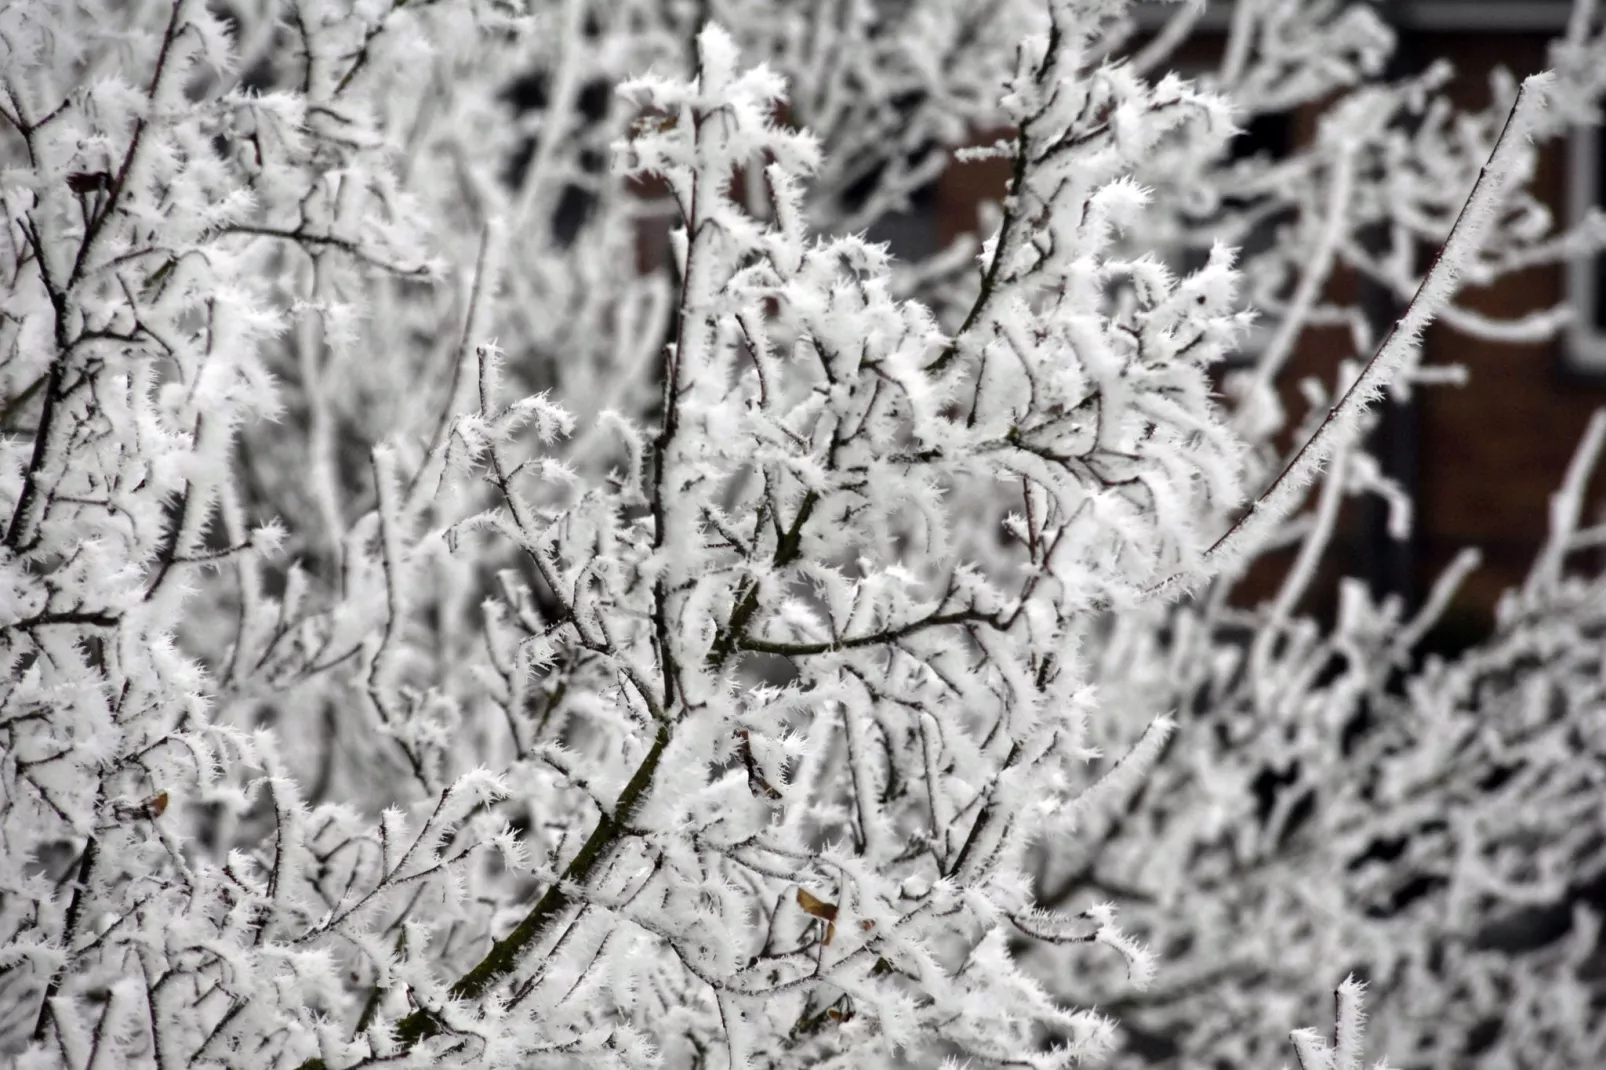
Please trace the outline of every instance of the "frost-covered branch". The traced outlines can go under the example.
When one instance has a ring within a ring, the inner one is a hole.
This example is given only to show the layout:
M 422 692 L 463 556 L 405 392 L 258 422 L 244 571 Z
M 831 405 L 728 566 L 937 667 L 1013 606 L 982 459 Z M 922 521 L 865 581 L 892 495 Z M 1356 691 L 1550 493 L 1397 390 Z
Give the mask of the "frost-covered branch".
M 742 3 L 250 0 L 71 1 L 0 9 L 0 898 L 0 1051 L 27 1067 L 872 1067 L 933 1062 L 1058 1068 L 1121 1052 L 1121 1031 L 1172 1037 L 1179 1057 L 1260 1064 L 1338 975 L 1366 961 L 1390 1051 L 1443 1062 L 1450 1047 L 1400 1026 L 1420 1007 L 1484 1013 L 1506 978 L 1525 986 L 1514 1020 L 1555 1024 L 1534 977 L 1581 1006 L 1590 922 L 1526 960 L 1489 950 L 1512 909 L 1577 899 L 1568 870 L 1600 872 L 1589 807 L 1599 790 L 1589 718 L 1599 704 L 1599 583 L 1581 574 L 1595 433 L 1553 510 L 1558 535 L 1489 641 L 1455 662 L 1415 663 L 1413 649 L 1468 567 L 1452 570 L 1419 614 L 1347 587 L 1333 628 L 1302 618 L 1347 497 L 1381 494 L 1403 524 L 1410 509 L 1354 435 L 1375 386 L 1429 381 L 1408 350 L 1431 313 L 1486 334 L 1542 334 L 1556 318 L 1494 322 L 1450 305 L 1455 274 L 1478 281 L 1594 248 L 1596 230 L 1555 231 L 1523 191 L 1527 132 L 1554 133 L 1525 91 L 1469 118 L 1442 102 L 1440 74 L 1376 83 L 1389 35 L 1368 10 L 1315 0 L 1238 4 L 1216 73 L 1195 83 L 1165 70 L 1200 24 L 1191 4 L 1137 51 L 1123 0 Z M 864 232 L 906 213 L 962 148 L 985 134 L 1012 173 L 995 230 L 906 267 Z M 1282 369 L 1312 324 L 1350 326 L 1355 379 L 1315 388 L 1304 453 L 1281 456 Z M 1334 98 L 1325 134 L 1282 161 L 1231 161 L 1235 121 Z M 1326 284 L 1345 267 L 1419 297 L 1382 348 Z M 1599 29 L 1585 12 L 1557 51 L 1557 99 L 1592 94 Z M 1239 606 L 1231 589 L 1250 559 L 1293 546 L 1296 563 L 1269 606 Z M 1342 988 L 1335 1054 L 1304 1037 L 1301 1056 L 1347 1067 L 1358 1057 L 1358 987 Z M 1218 360 L 1249 345 L 1253 308 L 1275 321 L 1260 369 L 1219 382 Z M 1212 551 L 1251 485 L 1277 488 Z M 1327 480 L 1301 516 L 1297 491 L 1328 461 Z M 1401 249 L 1445 243 L 1425 272 Z

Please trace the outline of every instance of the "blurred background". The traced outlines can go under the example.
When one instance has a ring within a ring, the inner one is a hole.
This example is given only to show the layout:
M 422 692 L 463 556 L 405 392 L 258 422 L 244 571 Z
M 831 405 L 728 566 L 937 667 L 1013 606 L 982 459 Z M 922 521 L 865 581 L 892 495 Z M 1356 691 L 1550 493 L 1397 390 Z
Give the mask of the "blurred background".
M 1464 584 L 1455 603 L 1425 644 L 1433 652 L 1454 653 L 1488 632 L 1500 593 L 1521 584 L 1547 531 L 1549 498 L 1559 483 L 1591 413 L 1606 403 L 1606 268 L 1597 256 L 1561 268 L 1545 264 L 1463 292 L 1459 305 L 1505 321 L 1561 306 L 1571 310 L 1572 324 L 1559 340 L 1541 343 L 1475 338 L 1441 322 L 1426 339 L 1424 362 L 1465 368 L 1465 384 L 1434 386 L 1387 405 L 1372 443 L 1375 454 L 1416 505 L 1412 532 L 1403 540 L 1389 536 L 1386 506 L 1375 499 L 1351 500 L 1308 606 L 1319 618 L 1331 616 L 1338 576 L 1363 577 L 1376 595 L 1397 594 L 1414 606 L 1458 552 L 1469 546 L 1481 552 L 1482 564 Z M 1455 68 L 1449 92 L 1459 108 L 1487 107 L 1492 73 L 1502 66 L 1518 79 L 1547 68 L 1547 45 L 1566 29 L 1571 0 L 1383 0 L 1373 6 L 1399 35 L 1389 75 L 1407 77 L 1443 60 Z M 1007 159 L 954 164 L 920 193 L 911 210 L 886 220 L 873 233 L 906 259 L 925 258 L 978 226 L 984 206 L 1001 198 L 1010 175 Z M 1596 128 L 1579 128 L 1567 141 L 1546 146 L 1533 188 L 1561 224 L 1578 219 L 1603 201 L 1604 143 Z M 1236 154 L 1281 156 L 1313 138 L 1325 101 L 1255 118 L 1237 139 Z M 1295 396 L 1306 376 L 1332 383 L 1337 362 L 1349 354 L 1342 329 L 1318 327 L 1306 330 L 1282 380 L 1296 422 L 1309 408 Z M 1170 65 L 1184 74 L 1214 69 L 1225 41 L 1230 6 L 1213 2 Z M 1380 331 L 1402 305 L 1394 293 L 1339 267 L 1326 296 L 1363 305 Z M 1265 556 L 1240 591 L 1245 602 L 1266 596 L 1285 570 L 1290 554 Z M 1175 7 L 1149 2 L 1142 17 L 1157 28 Z M 1605 497 L 1597 479 L 1585 523 L 1593 521 Z M 977 143 L 992 141 L 1000 131 L 978 132 Z M 1279 220 L 1266 221 L 1267 241 Z

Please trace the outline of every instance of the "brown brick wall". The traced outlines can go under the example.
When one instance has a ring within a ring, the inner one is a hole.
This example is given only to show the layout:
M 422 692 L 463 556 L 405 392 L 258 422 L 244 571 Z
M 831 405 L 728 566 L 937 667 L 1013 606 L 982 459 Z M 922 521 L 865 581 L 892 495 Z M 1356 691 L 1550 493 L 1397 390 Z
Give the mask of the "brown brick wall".
M 1484 567 L 1470 579 L 1451 615 L 1451 628 L 1475 629 L 1487 625 L 1500 592 L 1521 582 L 1547 531 L 1549 497 L 1560 482 L 1590 413 L 1606 403 L 1606 379 L 1594 382 L 1564 375 L 1558 345 L 1520 346 L 1474 340 L 1445 327 L 1435 327 L 1425 341 L 1427 362 L 1464 364 L 1471 377 L 1466 387 L 1437 387 L 1414 394 L 1414 412 L 1393 414 L 1387 434 L 1409 438 L 1400 475 L 1416 485 L 1416 529 L 1410 545 L 1393 549 L 1379 543 L 1380 509 L 1354 502 L 1346 510 L 1341 536 L 1330 555 L 1322 586 L 1306 609 L 1329 610 L 1337 576 L 1370 573 L 1419 597 L 1461 548 L 1474 545 L 1484 554 Z M 1489 71 L 1503 62 L 1518 78 L 1543 68 L 1546 38 L 1535 34 L 1442 33 L 1402 35 L 1401 55 L 1413 66 L 1442 57 L 1451 59 L 1459 72 L 1450 92 L 1458 104 L 1472 108 L 1486 103 Z M 939 181 L 936 201 L 943 240 L 976 229 L 978 202 L 1001 199 L 1009 177 L 1007 161 L 954 164 Z M 1503 280 L 1498 285 L 1464 294 L 1463 304 L 1490 315 L 1517 316 L 1558 302 L 1564 295 L 1561 270 L 1546 268 Z M 1338 360 L 1350 353 L 1346 336 L 1314 329 L 1303 338 L 1284 378 L 1290 385 L 1309 375 L 1332 384 Z M 1535 184 L 1560 219 L 1565 217 L 1565 146 L 1552 145 L 1544 154 Z M 1261 563 L 1246 590 L 1260 596 L 1275 588 L 1289 559 L 1285 556 Z M 1296 117 L 1295 139 L 1313 134 L 1319 108 Z M 1350 297 L 1356 292 L 1353 278 L 1334 278 L 1329 297 Z M 1291 422 L 1297 422 L 1306 409 L 1289 391 Z M 1596 480 L 1592 502 L 1606 505 L 1606 481 Z M 994 132 L 976 137 L 979 144 L 1001 134 Z
M 1549 498 L 1560 483 L 1590 414 L 1606 402 L 1606 381 L 1593 382 L 1564 373 L 1563 340 L 1553 344 L 1520 346 L 1476 340 L 1440 325 L 1425 339 L 1425 358 L 1434 363 L 1461 363 L 1471 375 L 1467 387 L 1428 390 L 1420 400 L 1422 443 L 1418 493 L 1420 570 L 1431 577 L 1463 546 L 1476 546 L 1484 554 L 1484 567 L 1470 579 L 1462 607 L 1481 616 L 1489 613 L 1502 590 L 1521 582 L 1548 529 Z M 1421 54 L 1452 56 L 1459 74 L 1451 90 L 1458 104 L 1475 108 L 1487 102 L 1488 71 L 1503 63 L 1519 78 L 1544 68 L 1545 37 L 1507 34 L 1442 33 L 1406 41 Z M 1464 292 L 1461 304 L 1489 315 L 1511 317 L 1555 304 L 1566 297 L 1561 269 L 1549 268 L 1509 277 L 1494 286 Z M 1535 178 L 1535 189 L 1565 220 L 1566 174 L 1565 145 L 1548 145 Z M 1596 479 L 1591 501 L 1596 508 L 1605 502 L 1606 484 Z

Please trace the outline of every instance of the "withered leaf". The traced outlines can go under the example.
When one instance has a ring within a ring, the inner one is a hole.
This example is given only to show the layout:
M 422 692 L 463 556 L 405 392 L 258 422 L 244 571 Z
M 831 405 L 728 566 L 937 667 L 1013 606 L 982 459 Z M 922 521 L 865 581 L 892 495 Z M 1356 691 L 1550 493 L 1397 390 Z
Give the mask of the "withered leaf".
M 799 888 L 797 892 L 797 899 L 800 907 L 807 913 L 822 920 L 831 922 L 836 920 L 838 913 L 837 905 L 820 899 L 804 889 Z
M 162 815 L 167 808 L 169 801 L 168 793 L 163 790 L 136 804 L 114 803 L 113 812 L 118 819 L 124 821 L 154 820 Z
M 836 919 L 838 915 L 838 905 L 822 900 L 800 887 L 797 893 L 798 904 L 803 911 L 825 923 L 825 932 L 823 943 L 829 945 L 834 937 Z

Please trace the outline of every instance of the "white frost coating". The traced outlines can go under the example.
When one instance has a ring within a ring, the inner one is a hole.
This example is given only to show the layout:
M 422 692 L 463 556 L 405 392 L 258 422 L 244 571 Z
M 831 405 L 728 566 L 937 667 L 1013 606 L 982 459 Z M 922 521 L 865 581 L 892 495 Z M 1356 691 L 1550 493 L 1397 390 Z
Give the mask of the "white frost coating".
M 1300 1070 L 1361 1070 L 1364 1050 L 1364 1029 L 1365 1017 L 1362 997 L 1367 986 L 1350 976 L 1333 992 L 1335 1013 L 1333 1042 L 1330 1046 L 1317 1031 L 1308 1029 L 1297 1030 L 1291 1036 Z M 1387 1061 L 1379 1061 L 1373 1070 L 1388 1070 Z
M 1346 978 L 1336 991 L 1337 1012 L 1335 1026 L 1335 1048 L 1333 1058 L 1333 1070 L 1361 1070 L 1365 1014 L 1361 1000 L 1366 986 L 1352 976 Z
M 1403 500 L 1377 461 L 1351 442 L 1311 513 L 1278 525 L 1246 553 L 1293 548 L 1297 563 L 1275 603 L 1242 605 L 1205 543 L 1275 459 L 1283 393 L 1270 374 L 1307 326 L 1366 328 L 1322 283 L 1330 268 L 1414 288 L 1414 248 L 1441 240 L 1505 113 L 1448 109 L 1438 74 L 1374 85 L 1388 34 L 1369 11 L 1319 0 L 1238 5 L 1223 82 L 1166 73 L 1203 5 L 1186 6 L 1132 65 L 1123 0 L 754 1 L 718 6 L 724 30 L 693 25 L 696 6 L 645 0 L 231 3 L 66 0 L 0 6 L 0 431 L 0 1058 L 28 1067 L 597 1067 L 609 1070 L 871 1068 L 956 1056 L 973 1066 L 1068 1067 L 1122 1052 L 1116 1021 L 1176 1045 L 1175 1064 L 1269 1067 L 1352 962 L 1393 983 L 1370 1026 L 1420 1065 L 1460 1065 L 1448 1042 L 1421 1032 L 1447 1005 L 1502 1017 L 1501 1060 L 1541 1034 L 1597 1066 L 1572 968 L 1594 950 L 1594 929 L 1578 920 L 1562 951 L 1457 958 L 1516 907 L 1554 909 L 1575 873 L 1598 873 L 1599 588 L 1576 553 L 1508 601 L 1500 634 L 1453 662 L 1417 651 L 1467 564 L 1450 571 L 1420 614 L 1347 583 L 1331 629 L 1304 618 L 1345 496 Z M 876 241 L 977 131 L 996 131 L 1013 180 L 991 233 L 906 267 Z M 1594 249 L 1600 226 L 1564 234 L 1515 186 L 1463 277 L 1481 280 Z M 1337 99 L 1323 135 L 1282 161 L 1228 159 L 1235 121 Z M 1218 397 L 1212 363 L 1244 343 L 1252 305 L 1272 330 L 1259 396 Z M 1602 41 L 1586 17 L 1560 52 L 1569 115 L 1589 108 Z M 1578 473 L 1558 500 L 1557 556 L 1592 545 Z M 1168 605 L 1145 594 L 1171 573 L 1219 580 L 1199 601 Z M 1556 316 L 1494 321 L 1446 313 L 1482 335 L 1543 335 Z M 1419 874 L 1448 882 L 1388 914 Z
M 1225 103 L 1170 76 L 1150 87 L 1125 68 L 1087 63 L 1119 2 L 1053 4 L 1054 34 L 1012 49 L 1041 17 L 1023 2 L 986 29 L 917 18 L 895 94 L 934 104 L 864 106 L 767 37 L 799 80 L 791 105 L 818 118 L 847 164 L 825 160 L 813 135 L 782 121 L 786 81 L 716 26 L 696 34 L 696 63 L 664 62 L 600 105 L 583 79 L 594 63 L 617 75 L 693 38 L 650 20 L 636 37 L 579 1 L 520 22 L 465 0 L 413 9 L 302 3 L 294 14 L 301 50 L 253 75 L 284 88 L 238 96 L 196 80 L 185 108 L 169 81 L 228 42 L 202 5 L 133 7 L 125 54 L 90 2 L 7 12 L 6 41 L 33 41 L 17 79 L 59 101 L 56 42 L 81 41 L 114 74 L 47 124 L 7 112 L 42 205 L 5 193 L 21 250 L 36 229 L 49 256 L 17 259 L 5 330 L 21 361 L 1 369 L 9 407 L 43 378 L 48 401 L 97 434 L 40 433 L 42 462 L 6 442 L 6 581 L 21 608 L 0 634 L 17 685 L 6 691 L 5 842 L 50 855 L 51 877 L 0 901 L 0 920 L 29 947 L 17 1042 L 37 1061 L 347 1067 L 373 1059 L 503 1068 L 563 1057 L 598 1065 L 873 1066 L 936 1049 L 1048 1069 L 1108 1053 L 1114 1028 L 1020 972 L 1010 933 L 1076 946 L 1146 984 L 1155 959 L 1104 915 L 1033 907 L 1026 859 L 1033 847 L 1131 796 L 1166 737 L 1167 719 L 1089 790 L 1089 722 L 1100 714 L 1075 653 L 1079 621 L 1197 553 L 1204 508 L 1236 497 L 1236 445 L 1211 397 L 1207 367 L 1244 325 L 1227 248 L 1185 276 L 1118 245 L 1156 206 L 1132 173 L 1164 138 L 1226 138 Z M 840 227 L 887 210 L 943 161 L 854 124 L 960 139 L 947 109 L 1027 120 L 1013 222 L 968 327 L 946 332 L 931 305 L 900 296 L 888 250 Z M 494 93 L 535 52 L 547 64 L 524 170 Z M 982 104 L 965 67 L 914 69 L 934 40 L 995 50 L 974 70 L 1015 73 L 1010 104 Z M 649 220 L 668 210 L 671 272 L 630 272 Z M 279 512 L 297 563 L 279 572 L 247 518 Z M 877 30 L 835 57 L 882 76 L 896 38 Z M 261 430 L 276 372 L 285 385 L 286 431 Z M 216 508 L 239 545 L 202 557 Z M 847 193 L 871 164 L 884 188 L 852 207 Z M 154 229 L 169 195 L 198 208 Z M 124 917 L 84 951 L 84 925 Z M 118 168 L 105 144 L 157 169 Z
M 1552 497 L 1550 505 L 1550 536 L 1542 553 L 1533 566 L 1525 591 L 1532 596 L 1560 581 L 1565 560 L 1583 514 L 1588 481 L 1597 469 L 1602 451 L 1606 446 L 1606 410 L 1600 410 L 1593 415 L 1569 465 L 1564 482 Z
M 1163 716 L 1153 719 L 1130 750 L 1115 761 L 1099 780 L 1079 794 L 1072 803 L 1072 815 L 1077 817 L 1111 807 L 1141 784 L 1159 757 L 1176 726 L 1172 718 Z
M 1491 219 L 1504 203 L 1508 186 L 1525 178 L 1533 156 L 1529 138 L 1546 106 L 1546 94 L 1554 78 L 1547 73 L 1525 78 L 1494 148 L 1467 200 L 1404 313 L 1396 320 L 1360 373 L 1323 418 L 1318 428 L 1277 476 L 1268 489 L 1251 502 L 1245 514 L 1208 548 L 1204 556 L 1213 569 L 1234 569 L 1296 508 L 1306 489 L 1340 445 L 1355 440 L 1364 412 L 1417 357 L 1423 332 L 1453 295 L 1461 273 L 1478 253 Z M 1192 588 L 1204 579 L 1206 572 L 1177 573 L 1162 586 L 1171 590 Z
M 1274 332 L 1259 355 L 1246 390 L 1253 392 L 1269 389 L 1292 354 L 1300 333 L 1331 272 L 1337 248 L 1343 237 L 1354 182 L 1355 156 L 1353 148 L 1346 144 L 1341 147 L 1327 180 L 1325 211 L 1319 241 L 1306 263 L 1298 285 Z

